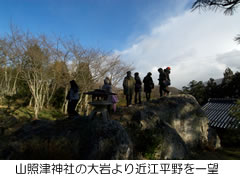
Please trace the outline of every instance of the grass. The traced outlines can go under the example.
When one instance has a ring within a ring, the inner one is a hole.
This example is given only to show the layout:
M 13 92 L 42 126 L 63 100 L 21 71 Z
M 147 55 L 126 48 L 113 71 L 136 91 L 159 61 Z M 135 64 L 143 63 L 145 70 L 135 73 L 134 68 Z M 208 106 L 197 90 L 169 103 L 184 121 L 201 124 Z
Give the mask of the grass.
M 236 147 L 228 148 L 230 147 L 226 147 L 213 151 L 209 150 L 205 150 L 198 153 L 191 153 L 191 158 L 189 159 L 196 160 L 240 160 L 240 148 L 234 148 Z
M 34 118 L 34 113 L 33 108 L 27 107 L 22 107 L 13 106 L 9 107 L 9 108 L 5 106 L 1 106 L 0 109 L 0 125 L 3 124 L 6 126 L 12 126 L 17 124 L 18 123 L 24 123 L 28 121 L 32 121 Z M 38 117 L 42 120 L 50 120 L 52 121 L 60 119 L 63 119 L 67 116 L 61 112 L 60 111 L 53 108 L 48 108 L 50 109 L 44 109 L 40 111 Z

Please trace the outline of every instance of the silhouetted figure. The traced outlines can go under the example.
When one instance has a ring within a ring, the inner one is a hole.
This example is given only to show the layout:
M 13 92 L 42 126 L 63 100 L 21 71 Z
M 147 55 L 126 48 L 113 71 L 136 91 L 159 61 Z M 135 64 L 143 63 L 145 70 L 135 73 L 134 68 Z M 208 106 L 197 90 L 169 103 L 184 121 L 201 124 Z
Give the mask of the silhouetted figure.
M 154 85 L 152 77 L 151 78 L 152 73 L 150 71 L 145 78 L 144 76 L 143 82 L 144 84 L 144 91 L 146 95 L 146 100 L 149 101 L 150 101 L 151 95 L 151 91 L 154 87 Z
M 131 72 L 129 71 L 128 70 L 127 75 L 124 79 L 123 83 L 124 95 L 126 95 L 127 106 L 130 106 L 132 102 L 133 93 L 135 88 L 135 81 L 133 77 L 131 76 Z
M 105 90 L 106 92 L 110 92 L 111 94 L 112 90 L 111 81 L 107 76 L 104 80 L 104 85 L 102 86 L 102 90 Z M 112 96 L 110 95 L 107 96 L 107 101 L 110 103 L 112 103 Z M 108 105 L 107 107 L 109 114 L 111 110 L 111 105 Z
M 168 68 L 164 69 L 164 73 L 166 74 L 166 87 L 167 93 L 168 95 L 170 91 L 169 90 L 169 86 L 171 85 L 170 76 L 169 76 L 171 68 L 170 67 L 166 67 Z
M 139 101 L 139 104 L 141 104 L 141 94 L 142 84 L 141 80 L 139 76 L 139 74 L 137 71 L 134 75 L 135 83 L 135 94 L 134 101 L 136 105 L 137 103 L 137 97 Z
M 158 69 L 159 75 L 159 80 L 158 78 L 159 82 L 160 89 L 159 87 L 160 97 L 162 97 L 163 95 L 163 91 L 164 93 L 164 97 L 165 96 L 167 92 L 166 87 L 166 75 L 163 70 L 164 69 L 160 68 Z
M 104 91 L 108 92 L 112 93 L 112 86 L 111 81 L 107 76 L 104 80 L 104 85 L 102 86 L 102 90 L 106 90 Z M 118 102 L 118 98 L 117 95 L 109 95 L 107 99 L 107 101 L 113 104 L 113 110 L 115 113 L 116 109 L 116 103 Z M 111 105 L 108 106 L 108 110 L 110 113 L 111 109 Z
M 78 86 L 74 80 L 71 80 L 70 83 L 71 87 L 66 98 L 69 102 L 68 103 L 68 110 L 67 110 L 69 117 L 76 116 L 80 115 L 76 112 L 76 110 L 75 109 L 79 99 L 79 95 L 78 90 L 79 92 L 79 88 Z
M 102 86 L 102 90 L 105 90 L 107 92 L 112 92 L 111 80 L 107 77 L 104 79 L 104 85 Z

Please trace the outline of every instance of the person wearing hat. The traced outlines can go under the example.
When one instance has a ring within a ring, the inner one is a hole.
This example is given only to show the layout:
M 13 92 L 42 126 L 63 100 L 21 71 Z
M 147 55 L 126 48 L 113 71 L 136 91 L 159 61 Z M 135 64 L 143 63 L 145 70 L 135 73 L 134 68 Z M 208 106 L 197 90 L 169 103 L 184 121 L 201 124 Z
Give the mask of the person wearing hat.
M 152 73 L 151 72 L 147 72 L 149 73 L 144 77 L 143 81 L 144 85 L 144 91 L 146 96 L 146 100 L 149 101 L 150 101 L 151 93 L 151 91 L 154 87 L 154 83 L 152 77 L 151 78 Z
M 159 87 L 160 97 L 162 97 L 163 95 L 163 91 L 164 93 L 164 97 L 165 96 L 167 92 L 166 87 L 166 75 L 162 68 L 159 68 L 158 70 L 159 74 L 159 80 L 158 78 L 159 82 L 160 89 Z
M 139 101 L 139 104 L 141 104 L 141 92 L 142 84 L 141 80 L 139 76 L 139 74 L 137 71 L 134 75 L 135 83 L 135 94 L 134 101 L 136 105 L 137 103 L 137 97 Z
M 124 79 L 123 83 L 124 95 L 126 95 L 127 106 L 130 106 L 132 104 L 132 100 L 133 94 L 135 87 L 135 80 L 131 75 L 131 71 L 129 71 L 128 70 L 127 75 Z

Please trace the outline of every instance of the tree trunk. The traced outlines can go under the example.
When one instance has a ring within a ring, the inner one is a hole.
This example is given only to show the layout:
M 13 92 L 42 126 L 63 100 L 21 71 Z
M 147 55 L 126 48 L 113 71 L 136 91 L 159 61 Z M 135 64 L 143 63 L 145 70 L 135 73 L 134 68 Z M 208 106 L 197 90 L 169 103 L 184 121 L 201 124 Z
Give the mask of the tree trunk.
M 61 111 L 65 114 L 67 114 L 68 100 L 66 99 L 68 92 L 68 86 L 65 87 L 65 91 L 64 94 L 65 92 L 63 105 Z
M 40 108 L 38 104 L 38 101 L 35 100 L 34 109 L 34 118 L 37 119 L 38 119 L 39 108 Z
M 32 107 L 33 100 L 33 96 L 31 96 L 31 98 L 29 102 L 29 107 Z
M 84 113 L 88 116 L 90 113 L 90 108 L 88 103 L 89 101 L 87 93 L 85 96 L 84 107 Z

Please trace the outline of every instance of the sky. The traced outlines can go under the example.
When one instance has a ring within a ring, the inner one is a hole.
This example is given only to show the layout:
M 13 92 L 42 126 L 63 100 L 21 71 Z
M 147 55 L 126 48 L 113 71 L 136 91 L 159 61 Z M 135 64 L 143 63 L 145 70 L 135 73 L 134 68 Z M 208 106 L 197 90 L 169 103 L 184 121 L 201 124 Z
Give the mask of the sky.
M 81 42 L 84 47 L 91 48 L 98 48 L 119 55 L 122 60 L 135 67 L 135 71 L 140 73 L 142 79 L 148 72 L 152 72 L 155 84 L 158 84 L 158 74 L 157 69 L 160 67 L 165 68 L 171 66 L 171 73 L 170 75 L 172 86 L 179 88 L 186 87 L 191 80 L 206 81 L 210 78 L 222 78 L 224 70 L 229 67 L 235 72 L 240 70 L 240 46 L 233 40 L 236 35 L 240 33 L 240 10 L 238 9 L 233 16 L 225 16 L 223 12 L 199 11 L 191 12 L 191 7 L 194 0 L 52 0 L 0 0 L 0 35 L 4 34 L 9 32 L 9 25 L 14 24 L 23 30 L 35 33 L 44 33 L 50 35 L 56 34 L 62 37 L 73 37 Z

